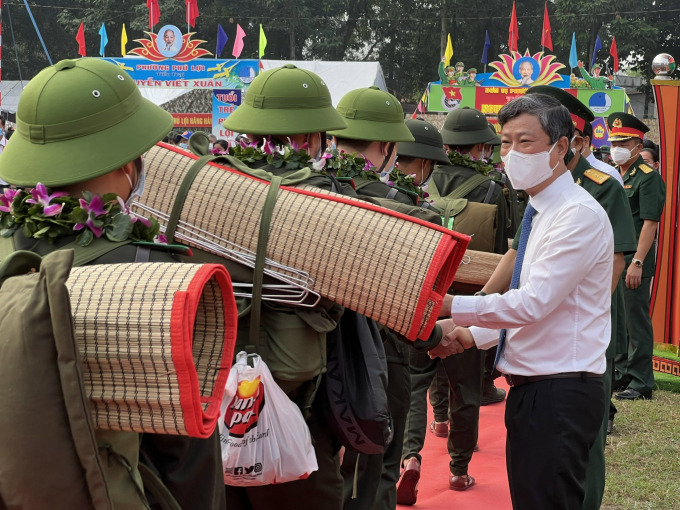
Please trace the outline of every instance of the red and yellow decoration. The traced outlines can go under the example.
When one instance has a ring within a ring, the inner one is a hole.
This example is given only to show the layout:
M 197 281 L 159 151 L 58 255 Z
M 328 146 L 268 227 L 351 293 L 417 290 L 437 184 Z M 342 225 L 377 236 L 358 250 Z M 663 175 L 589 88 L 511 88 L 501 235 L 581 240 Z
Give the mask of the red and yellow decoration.
M 195 33 L 189 33 L 183 35 L 182 47 L 179 53 L 170 59 L 180 62 L 187 62 L 194 59 L 205 56 L 213 56 L 208 50 L 197 47 L 206 42 L 203 40 L 190 40 Z M 154 62 L 168 60 L 168 57 L 161 54 L 156 45 L 156 35 L 151 32 L 145 32 L 149 37 L 149 39 L 138 39 L 134 41 L 140 43 L 141 47 L 135 48 L 128 52 L 128 54 L 134 54 L 148 59 Z
M 524 55 L 514 50 L 511 55 L 504 54 L 500 55 L 501 60 L 488 64 L 498 70 L 489 77 L 495 79 L 510 87 L 521 87 L 522 85 L 514 75 L 513 71 L 516 62 L 522 58 L 529 57 L 536 61 L 539 66 L 539 73 L 537 77 L 531 84 L 532 86 L 547 85 L 563 80 L 563 77 L 556 72 L 566 67 L 562 64 L 554 61 L 556 57 L 553 55 L 544 56 L 544 52 L 537 52 L 532 56 L 527 49 Z

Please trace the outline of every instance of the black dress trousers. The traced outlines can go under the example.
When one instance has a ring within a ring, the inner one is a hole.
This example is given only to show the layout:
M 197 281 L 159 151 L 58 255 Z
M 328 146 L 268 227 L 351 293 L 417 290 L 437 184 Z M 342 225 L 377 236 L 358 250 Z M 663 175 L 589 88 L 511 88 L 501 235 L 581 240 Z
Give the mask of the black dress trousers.
M 506 460 L 510 490 L 514 510 L 581 510 L 585 493 L 585 481 L 589 452 L 595 441 L 604 415 L 604 389 L 602 378 L 570 378 L 566 379 L 549 379 L 511 388 L 507 400 L 505 419 L 507 431 Z

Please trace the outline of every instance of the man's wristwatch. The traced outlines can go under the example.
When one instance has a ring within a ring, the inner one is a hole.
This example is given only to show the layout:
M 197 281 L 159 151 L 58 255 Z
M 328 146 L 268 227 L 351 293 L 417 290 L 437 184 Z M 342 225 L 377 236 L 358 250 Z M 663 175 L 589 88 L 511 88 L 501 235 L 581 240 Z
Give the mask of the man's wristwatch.
M 639 268 L 641 268 L 643 265 L 643 261 L 639 260 L 640 259 L 633 258 L 632 260 L 632 264 Z
M 484 296 L 488 295 L 486 293 L 482 291 L 479 291 L 475 293 L 474 296 Z

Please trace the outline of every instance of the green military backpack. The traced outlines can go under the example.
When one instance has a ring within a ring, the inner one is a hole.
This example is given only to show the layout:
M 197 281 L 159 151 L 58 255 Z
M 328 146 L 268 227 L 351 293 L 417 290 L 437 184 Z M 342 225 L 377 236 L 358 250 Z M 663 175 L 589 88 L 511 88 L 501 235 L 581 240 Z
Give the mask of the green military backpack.
M 441 212 L 442 226 L 473 237 L 467 249 L 488 252 L 493 252 L 497 228 L 498 206 L 494 204 L 471 202 L 464 198 L 477 187 L 491 178 L 479 174 L 470 178 L 448 195 L 441 197 L 434 181 L 432 178 L 428 187 L 429 198 Z
M 139 462 L 140 435 L 133 432 L 95 430 L 90 413 L 89 397 L 85 392 L 79 351 L 75 336 L 68 291 L 65 284 L 73 266 L 86 264 L 121 245 L 107 241 L 95 242 L 92 247 L 58 250 L 43 258 L 33 252 L 14 251 L 12 238 L 0 238 L 0 327 L 0 432 L 0 508 L 62 508 L 108 510 L 150 510 L 145 488 L 162 510 L 182 510 L 155 473 Z

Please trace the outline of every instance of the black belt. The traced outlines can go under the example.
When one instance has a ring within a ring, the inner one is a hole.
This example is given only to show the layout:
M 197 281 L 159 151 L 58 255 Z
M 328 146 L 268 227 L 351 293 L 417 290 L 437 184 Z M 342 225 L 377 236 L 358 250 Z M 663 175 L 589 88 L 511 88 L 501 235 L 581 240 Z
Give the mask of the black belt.
M 551 379 L 578 378 L 603 378 L 602 374 L 598 374 L 586 372 L 566 372 L 564 373 L 560 373 L 548 375 L 532 376 L 523 376 L 519 375 L 503 374 L 506 381 L 510 387 L 515 387 L 530 383 Z

